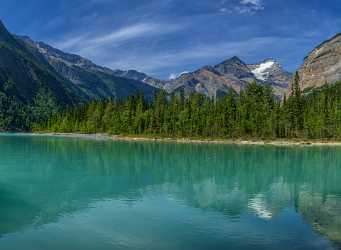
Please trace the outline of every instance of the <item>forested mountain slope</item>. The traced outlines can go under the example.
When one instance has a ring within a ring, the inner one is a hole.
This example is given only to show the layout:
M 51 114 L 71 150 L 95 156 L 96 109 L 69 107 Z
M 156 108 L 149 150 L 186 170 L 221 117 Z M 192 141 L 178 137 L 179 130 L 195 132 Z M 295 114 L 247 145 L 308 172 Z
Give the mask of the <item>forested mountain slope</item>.
M 4 25 L 0 21 L 0 90 L 4 95 L 12 97 L 24 103 L 32 103 L 39 92 L 50 92 L 59 104 L 68 104 L 77 103 L 83 99 L 73 84 L 59 75 L 48 63 L 30 52 L 24 45 L 8 32 Z
M 35 55 L 23 44 L 7 31 L 4 25 L 0 21 L 0 129 L 26 129 L 32 120 L 38 120 L 45 119 L 60 107 L 74 105 L 82 102 L 86 100 L 84 96 L 74 84 L 60 75 L 42 58 Z
M 36 43 L 29 39 L 12 35 L 0 20 L 0 130 L 27 129 L 33 121 L 37 122 L 45 119 L 55 112 L 65 107 L 72 106 L 94 100 L 113 98 L 120 99 L 138 93 L 143 92 L 147 98 L 151 98 L 154 94 L 155 88 L 138 81 L 114 76 L 111 70 L 95 65 L 89 61 L 78 56 L 67 54 L 57 50 L 42 43 Z

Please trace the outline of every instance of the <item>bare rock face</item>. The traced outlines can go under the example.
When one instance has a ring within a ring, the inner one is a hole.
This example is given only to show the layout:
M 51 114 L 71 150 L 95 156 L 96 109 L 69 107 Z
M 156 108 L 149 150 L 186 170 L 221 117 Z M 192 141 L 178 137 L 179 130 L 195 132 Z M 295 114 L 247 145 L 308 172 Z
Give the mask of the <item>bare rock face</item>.
M 167 89 L 171 92 L 175 92 L 180 90 L 180 89 L 184 90 L 184 94 L 200 93 L 208 96 L 212 98 L 220 95 L 224 93 L 228 93 L 231 88 L 238 92 L 243 88 L 246 83 L 238 78 L 232 74 L 221 74 L 214 68 L 210 66 L 207 66 L 203 68 L 191 73 L 187 73 L 182 75 L 167 85 Z
M 332 84 L 337 81 L 341 80 L 341 33 L 326 41 L 314 49 L 306 58 L 303 65 L 299 70 L 300 80 L 301 78 L 300 85 L 303 91 L 312 88 L 320 87 L 326 84 Z

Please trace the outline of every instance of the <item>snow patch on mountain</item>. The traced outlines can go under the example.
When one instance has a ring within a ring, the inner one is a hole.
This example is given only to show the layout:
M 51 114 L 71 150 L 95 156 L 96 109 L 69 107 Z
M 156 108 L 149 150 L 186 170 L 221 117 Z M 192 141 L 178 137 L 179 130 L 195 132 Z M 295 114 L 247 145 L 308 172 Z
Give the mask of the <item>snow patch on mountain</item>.
M 189 73 L 188 71 L 184 71 L 178 74 L 176 74 L 174 73 L 170 74 L 169 79 L 170 80 L 174 80 L 180 77 Z
M 266 80 L 269 74 L 268 70 L 272 68 L 275 64 L 277 62 L 271 61 L 266 61 L 266 62 L 259 64 L 259 66 L 255 68 L 252 72 L 256 77 L 258 79 L 264 81 Z

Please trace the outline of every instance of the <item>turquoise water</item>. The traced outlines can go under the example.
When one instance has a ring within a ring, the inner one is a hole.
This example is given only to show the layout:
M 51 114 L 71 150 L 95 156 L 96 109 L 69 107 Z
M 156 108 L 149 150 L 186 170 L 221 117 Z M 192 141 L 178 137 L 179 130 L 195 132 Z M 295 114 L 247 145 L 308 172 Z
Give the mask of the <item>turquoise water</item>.
M 100 250 L 113 249 L 187 249 L 336 249 L 341 246 L 341 148 L 288 148 L 216 145 L 181 145 L 162 143 L 137 143 L 96 141 L 77 139 L 0 135 L 0 250 L 38 250 L 61 249 L 65 250 L 92 249 Z

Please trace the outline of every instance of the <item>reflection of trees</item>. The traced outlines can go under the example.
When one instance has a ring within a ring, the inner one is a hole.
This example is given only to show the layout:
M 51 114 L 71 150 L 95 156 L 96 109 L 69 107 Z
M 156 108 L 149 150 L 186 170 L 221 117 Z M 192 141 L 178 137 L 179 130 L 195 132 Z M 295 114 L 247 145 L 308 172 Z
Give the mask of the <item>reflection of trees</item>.
M 7 190 L 0 190 L 0 212 L 1 210 L 0 217 L 0 237 L 4 233 L 16 231 L 18 229 L 18 225 L 32 224 L 33 220 L 33 216 L 27 216 L 27 214 L 35 214 L 35 208 L 25 201 L 20 198 L 22 197 L 14 197 L 14 194 Z M 27 211 L 24 214 L 23 211 Z
M 55 138 L 42 138 L 2 137 L 0 141 L 0 150 L 2 154 L 0 161 L 0 170 L 7 174 L 0 176 L 0 192 L 1 206 L 6 211 L 12 211 L 10 215 L 0 214 L 0 220 L 9 222 L 0 224 L 0 234 L 16 230 L 22 226 L 33 224 L 42 224 L 55 220 L 62 213 L 69 213 L 87 207 L 93 200 L 112 199 L 121 199 L 133 201 L 142 198 L 147 188 L 168 193 L 192 206 L 208 210 L 220 211 L 226 215 L 234 217 L 244 212 L 250 211 L 267 220 L 283 207 L 295 206 L 305 217 L 311 223 L 319 221 L 319 231 L 335 239 L 328 232 L 337 232 L 340 224 L 336 217 L 341 216 L 341 210 L 333 209 L 341 199 L 330 200 L 341 193 L 339 182 L 341 175 L 341 160 L 340 149 L 326 148 L 287 148 L 208 145 L 182 145 L 155 143 L 139 143 L 103 142 Z M 12 218 L 18 218 L 17 228 L 11 228 Z M 13 197 L 19 197 L 22 202 L 18 203 Z

